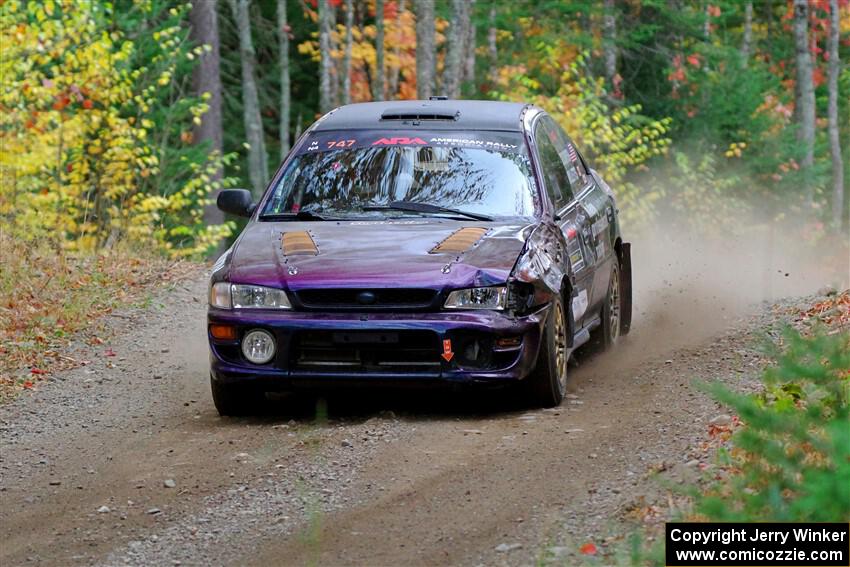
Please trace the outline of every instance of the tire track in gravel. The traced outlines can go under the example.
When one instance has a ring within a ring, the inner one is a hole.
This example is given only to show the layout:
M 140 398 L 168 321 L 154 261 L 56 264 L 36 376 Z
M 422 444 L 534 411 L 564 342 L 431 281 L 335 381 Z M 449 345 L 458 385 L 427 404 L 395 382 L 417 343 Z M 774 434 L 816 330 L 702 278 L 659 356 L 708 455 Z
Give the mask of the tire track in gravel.
M 638 300 L 633 335 L 614 353 L 588 358 L 570 372 L 573 397 L 557 410 L 524 411 L 506 396 L 380 395 L 370 393 L 329 399 L 329 419 L 315 420 L 309 406 L 289 398 L 273 405 L 273 415 L 243 420 L 218 418 L 208 393 L 205 333 L 205 279 L 202 273 L 160 296 L 154 309 L 131 310 L 111 320 L 115 338 L 98 348 L 81 346 L 76 357 L 93 363 L 52 377 L 42 388 L 0 408 L 0 561 L 1 565 L 302 564 L 511 564 L 534 561 L 543 546 L 568 534 L 580 540 L 600 531 L 635 497 L 654 490 L 646 471 L 660 461 L 681 463 L 718 408 L 690 385 L 693 378 L 742 377 L 758 369 L 758 358 L 742 344 L 758 323 L 738 320 L 761 295 L 754 281 L 778 295 L 796 291 L 773 268 L 752 262 L 753 254 L 717 260 L 715 253 L 690 254 L 636 247 Z M 494 551 L 500 543 L 524 545 L 506 554 Z M 165 488 L 165 479 L 174 479 L 175 488 Z M 107 346 L 118 356 L 103 357 Z

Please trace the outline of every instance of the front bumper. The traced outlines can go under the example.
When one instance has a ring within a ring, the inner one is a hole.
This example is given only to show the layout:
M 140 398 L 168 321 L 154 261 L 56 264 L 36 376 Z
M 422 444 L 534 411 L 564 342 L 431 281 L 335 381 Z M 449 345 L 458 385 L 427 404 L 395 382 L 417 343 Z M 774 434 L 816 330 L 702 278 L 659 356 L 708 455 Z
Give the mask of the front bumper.
M 527 315 L 519 316 L 493 311 L 466 311 L 423 313 L 342 313 L 283 311 L 257 311 L 208 309 L 208 328 L 212 379 L 226 383 L 250 382 L 271 390 L 388 384 L 397 385 L 423 385 L 508 384 L 525 378 L 534 367 L 549 306 L 545 306 Z M 272 361 L 263 365 L 252 364 L 241 354 L 240 339 L 245 333 L 254 329 L 265 329 L 273 334 L 278 349 Z M 216 340 L 209 332 L 209 324 L 234 326 L 238 338 L 234 340 Z M 497 343 L 499 338 L 513 344 Z

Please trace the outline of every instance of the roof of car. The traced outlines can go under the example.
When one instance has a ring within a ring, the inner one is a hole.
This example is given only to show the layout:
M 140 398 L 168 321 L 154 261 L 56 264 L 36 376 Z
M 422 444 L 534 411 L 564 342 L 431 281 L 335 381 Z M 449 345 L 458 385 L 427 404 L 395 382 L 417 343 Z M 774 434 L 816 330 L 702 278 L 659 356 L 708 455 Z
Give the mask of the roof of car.
M 522 131 L 522 111 L 530 105 L 522 103 L 470 100 L 408 100 L 402 101 L 372 102 L 352 104 L 340 107 L 326 115 L 313 127 L 315 131 L 354 129 L 408 129 L 414 123 L 432 130 L 459 130 Z

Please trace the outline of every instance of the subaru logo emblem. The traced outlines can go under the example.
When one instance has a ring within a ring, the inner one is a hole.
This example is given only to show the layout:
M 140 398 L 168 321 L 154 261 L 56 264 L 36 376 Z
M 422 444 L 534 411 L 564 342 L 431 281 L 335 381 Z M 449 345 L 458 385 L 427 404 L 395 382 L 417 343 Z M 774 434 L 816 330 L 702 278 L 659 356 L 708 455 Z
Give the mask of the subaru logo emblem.
M 364 305 L 369 305 L 373 304 L 377 301 L 377 297 L 375 293 L 368 291 L 364 291 L 357 294 L 356 298 L 358 303 Z

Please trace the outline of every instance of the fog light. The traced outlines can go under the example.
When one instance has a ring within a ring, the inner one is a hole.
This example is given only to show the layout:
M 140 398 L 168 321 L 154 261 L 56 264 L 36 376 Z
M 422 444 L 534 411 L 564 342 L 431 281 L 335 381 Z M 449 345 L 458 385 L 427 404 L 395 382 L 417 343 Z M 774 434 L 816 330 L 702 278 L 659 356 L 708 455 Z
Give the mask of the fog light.
M 215 339 L 224 340 L 233 340 L 237 338 L 236 329 L 232 326 L 228 325 L 214 324 L 210 326 L 210 333 Z
M 242 341 L 242 352 L 246 359 L 255 364 L 264 364 L 270 361 L 274 356 L 276 348 L 273 336 L 267 331 L 258 329 L 247 332 Z
M 512 337 L 501 337 L 496 340 L 496 348 L 501 349 L 508 350 L 517 348 L 521 345 L 522 341 L 522 337 L 518 336 Z

